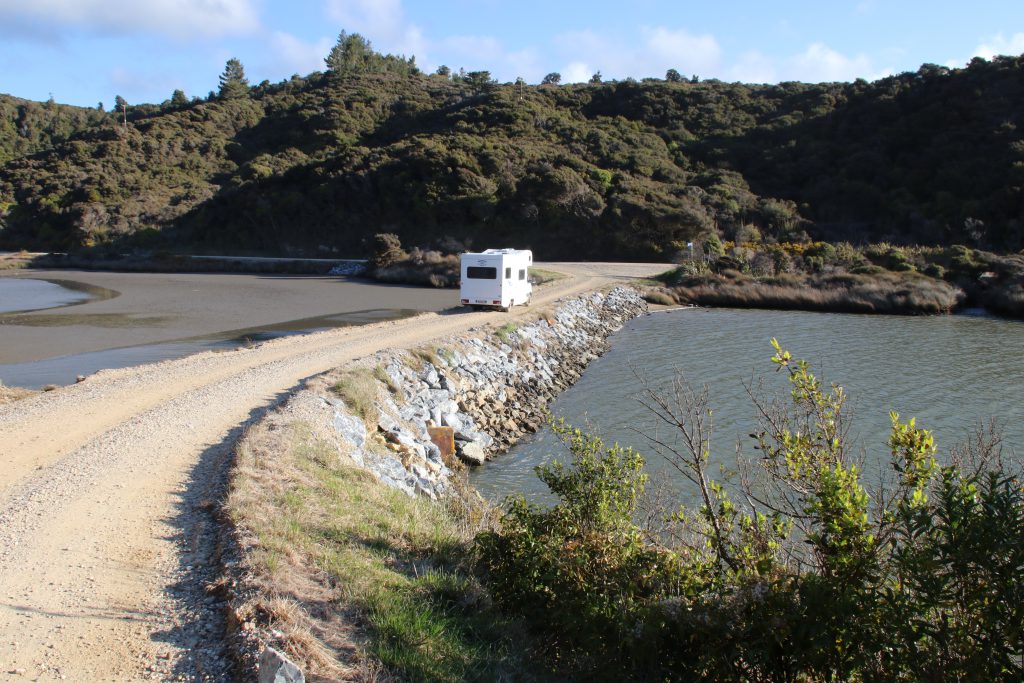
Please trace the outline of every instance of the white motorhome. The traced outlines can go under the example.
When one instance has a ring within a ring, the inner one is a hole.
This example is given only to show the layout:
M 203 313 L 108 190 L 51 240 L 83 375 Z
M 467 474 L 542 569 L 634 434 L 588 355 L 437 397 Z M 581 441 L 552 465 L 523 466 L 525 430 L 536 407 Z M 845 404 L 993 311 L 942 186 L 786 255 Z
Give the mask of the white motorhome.
M 460 291 L 461 303 L 477 308 L 490 307 L 506 311 L 516 304 L 529 305 L 532 294 L 532 286 L 529 279 L 529 269 L 532 265 L 532 250 L 490 249 L 477 253 L 465 253 L 461 255 L 461 284 Z

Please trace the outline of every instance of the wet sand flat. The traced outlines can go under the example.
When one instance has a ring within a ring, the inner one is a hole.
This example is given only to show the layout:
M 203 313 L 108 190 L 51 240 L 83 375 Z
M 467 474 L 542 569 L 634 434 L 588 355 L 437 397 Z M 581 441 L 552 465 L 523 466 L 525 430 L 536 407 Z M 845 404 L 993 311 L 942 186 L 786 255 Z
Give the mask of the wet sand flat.
M 28 362 L 65 355 L 196 337 L 215 336 L 227 332 L 271 326 L 302 319 L 380 309 L 431 311 L 441 310 L 458 304 L 458 291 L 387 285 L 334 276 L 287 276 L 238 274 L 138 273 L 96 272 L 65 270 L 23 270 L 0 272 L 0 277 L 72 281 L 117 291 L 120 296 L 73 306 L 13 315 L 0 315 L 0 364 Z

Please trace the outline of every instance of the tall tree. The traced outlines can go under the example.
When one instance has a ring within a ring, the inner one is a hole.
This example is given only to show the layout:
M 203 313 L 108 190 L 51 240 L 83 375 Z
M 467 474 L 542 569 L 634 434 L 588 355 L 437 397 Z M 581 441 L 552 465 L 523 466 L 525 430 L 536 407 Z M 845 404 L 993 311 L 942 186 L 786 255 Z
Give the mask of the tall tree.
M 232 58 L 227 61 L 224 71 L 219 78 L 220 89 L 219 90 L 219 96 L 223 99 L 233 99 L 247 96 L 249 91 L 249 83 L 245 75 L 242 63 L 237 58 Z
M 121 112 L 123 121 L 123 125 L 126 127 L 127 123 L 127 119 L 126 115 L 127 109 L 127 102 L 124 98 L 119 95 L 115 95 L 115 108 Z
M 682 82 L 683 78 L 679 71 L 671 67 L 666 73 L 665 79 L 666 81 L 675 83 Z
M 172 106 L 177 107 L 182 107 L 188 105 L 188 100 L 184 92 L 180 89 L 174 90 L 170 100 Z
M 600 70 L 597 70 L 591 77 L 589 81 L 590 84 L 600 84 L 604 81 Z
M 375 54 L 369 41 L 357 33 L 348 34 L 344 29 L 339 35 L 336 43 L 325 59 L 325 63 L 329 71 L 341 75 L 350 73 L 367 71 Z
M 419 73 L 414 56 L 407 59 L 403 56 L 383 55 L 373 50 L 371 43 L 358 33 L 349 34 L 342 30 L 335 45 L 324 60 L 329 72 L 338 75 L 345 75 L 353 73 L 393 73 L 401 75 L 409 75 Z
M 553 72 L 546 75 L 542 80 L 541 85 L 558 85 L 561 80 L 561 74 L 557 72 Z
M 491 76 L 490 71 L 472 71 L 465 74 L 465 82 L 471 86 L 478 93 L 491 91 L 496 82 Z

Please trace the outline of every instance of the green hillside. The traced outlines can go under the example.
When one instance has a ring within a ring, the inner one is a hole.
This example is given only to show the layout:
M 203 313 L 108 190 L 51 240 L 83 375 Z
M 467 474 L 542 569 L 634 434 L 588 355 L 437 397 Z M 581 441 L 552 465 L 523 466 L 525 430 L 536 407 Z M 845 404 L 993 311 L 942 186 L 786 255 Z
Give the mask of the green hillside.
M 360 72 L 327 72 L 242 90 L 241 96 L 128 108 L 128 125 L 95 111 L 35 137 L 33 144 L 16 144 L 17 130 L 0 119 L 0 202 L 0 247 L 63 249 L 109 244 L 113 247 L 304 254 L 355 254 L 379 231 L 396 232 L 405 243 L 427 245 L 448 237 L 482 246 L 512 244 L 532 247 L 549 257 L 671 258 L 693 240 L 717 231 L 722 238 L 743 241 L 753 234 L 781 241 L 812 239 L 928 244 L 963 243 L 1000 251 L 1024 247 L 1024 57 L 999 57 L 954 71 L 933 65 L 872 83 L 750 85 L 646 79 L 573 86 L 493 84 L 484 71 L 457 77 L 418 74 L 411 62 L 387 69 L 389 57 Z
M 66 140 L 79 131 L 99 123 L 107 116 L 99 110 L 58 104 L 52 101 L 41 103 L 0 94 L 0 165 L 12 159 L 47 150 Z

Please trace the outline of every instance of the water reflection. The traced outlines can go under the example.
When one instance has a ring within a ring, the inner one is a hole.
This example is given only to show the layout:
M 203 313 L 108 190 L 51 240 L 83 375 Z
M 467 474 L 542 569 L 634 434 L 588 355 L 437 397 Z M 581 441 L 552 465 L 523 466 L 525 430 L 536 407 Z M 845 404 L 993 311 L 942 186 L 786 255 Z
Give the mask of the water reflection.
M 2 277 L 0 281 L 0 313 L 20 313 L 82 304 L 87 302 L 112 298 L 119 296 L 119 292 L 102 287 L 68 280 L 54 279 L 41 279 L 14 277 Z
M 979 421 L 996 418 L 1003 427 L 1006 448 L 1015 448 L 1018 463 L 1024 454 L 1024 323 L 990 317 L 968 316 L 906 317 L 712 309 L 697 309 L 651 315 L 634 321 L 612 339 L 611 351 L 593 363 L 578 383 L 553 403 L 552 412 L 581 427 L 590 422 L 608 441 L 633 446 L 646 455 L 653 478 L 665 479 L 673 476 L 640 434 L 669 435 L 635 399 L 639 389 L 633 367 L 647 375 L 654 384 L 666 384 L 677 367 L 695 388 L 708 383 L 715 430 L 712 444 L 713 468 L 733 466 L 737 442 L 752 456 L 750 434 L 757 421 L 746 386 L 764 377 L 767 390 L 785 395 L 789 388 L 783 375 L 772 372 L 770 338 L 776 337 L 799 358 L 807 358 L 818 377 L 844 385 L 855 420 L 850 436 L 862 445 L 875 478 L 888 452 L 885 442 L 889 425 L 888 410 L 896 410 L 905 418 L 916 416 L 919 425 L 934 431 L 942 452 L 965 439 Z M 533 474 L 533 466 L 567 455 L 550 432 L 545 430 L 527 439 L 507 454 L 473 472 L 472 483 L 486 496 L 495 500 L 519 491 L 536 498 L 544 489 Z

